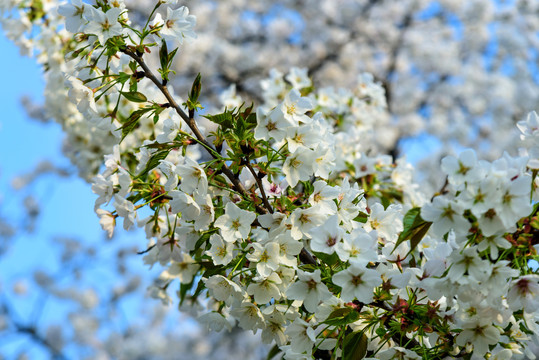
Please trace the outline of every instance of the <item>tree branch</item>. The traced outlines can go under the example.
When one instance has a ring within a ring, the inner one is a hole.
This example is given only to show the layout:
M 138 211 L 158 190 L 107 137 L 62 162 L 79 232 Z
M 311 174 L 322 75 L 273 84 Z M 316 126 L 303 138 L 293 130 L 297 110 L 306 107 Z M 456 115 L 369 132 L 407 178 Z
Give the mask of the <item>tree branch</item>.
M 140 56 L 128 48 L 122 51 L 135 60 L 141 67 L 144 71 L 144 76 L 153 82 L 163 94 L 169 103 L 175 110 L 178 114 L 187 124 L 201 144 L 203 145 L 213 158 L 218 158 L 216 150 L 206 139 L 199 129 L 194 119 L 185 113 L 185 112 L 177 103 L 171 95 L 166 85 L 165 85 L 158 79 Z M 249 198 L 248 193 L 244 186 L 241 182 L 228 167 L 223 161 L 221 170 L 232 183 L 235 189 L 245 198 Z M 300 258 L 303 263 L 316 264 L 316 261 L 310 253 L 303 247 L 300 254 Z M 263 214 L 268 213 L 271 206 L 267 209 L 259 205 L 254 204 L 258 213 Z M 263 199 L 264 204 L 270 205 L 266 197 L 266 200 Z M 265 195 L 262 187 L 260 187 L 264 199 Z M 255 175 L 255 179 L 260 180 Z
M 7 315 L 17 332 L 24 334 L 29 335 L 30 339 L 48 350 L 52 354 L 54 359 L 63 360 L 69 359 L 58 349 L 45 338 L 39 334 L 34 326 L 29 326 L 18 322 L 13 319 L 13 312 L 10 307 L 7 306 L 5 299 L 1 305 L 2 312 Z

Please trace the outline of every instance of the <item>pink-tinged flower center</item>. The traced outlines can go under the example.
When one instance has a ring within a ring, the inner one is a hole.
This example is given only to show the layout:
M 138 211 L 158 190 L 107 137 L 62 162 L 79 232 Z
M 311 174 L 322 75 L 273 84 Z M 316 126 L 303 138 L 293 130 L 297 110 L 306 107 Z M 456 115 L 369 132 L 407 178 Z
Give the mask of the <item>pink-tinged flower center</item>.
M 337 238 L 332 236 L 329 236 L 326 241 L 327 246 L 329 247 L 333 247 L 337 242 Z
M 521 296 L 525 296 L 531 292 L 529 288 L 529 283 L 531 282 L 527 279 L 520 279 L 516 284 L 518 291 Z
M 352 275 L 351 282 L 352 284 L 357 287 L 363 283 L 363 281 L 361 277 L 361 275 L 354 275 L 353 277 Z
M 496 211 L 492 208 L 490 209 L 485 213 L 485 217 L 489 219 L 493 219 L 496 215 Z
M 314 279 L 310 279 L 307 283 L 308 288 L 309 292 L 311 290 L 315 290 L 317 287 L 317 283 Z

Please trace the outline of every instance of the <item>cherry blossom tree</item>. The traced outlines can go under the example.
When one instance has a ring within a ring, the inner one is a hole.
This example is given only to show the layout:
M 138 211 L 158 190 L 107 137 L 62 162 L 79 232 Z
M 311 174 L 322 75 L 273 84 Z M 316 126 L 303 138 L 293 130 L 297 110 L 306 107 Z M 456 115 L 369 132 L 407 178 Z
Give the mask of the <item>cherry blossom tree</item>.
M 434 359 L 535 358 L 530 347 L 539 332 L 538 275 L 529 262 L 537 259 L 538 115 L 532 111 L 537 99 L 534 62 L 537 56 L 537 7 L 526 0 L 497 5 L 487 1 L 408 1 L 270 2 L 267 7 L 242 1 L 192 4 L 161 0 L 151 8 L 129 8 L 121 1 L 56 3 L 30 0 L 2 5 L 7 33 L 27 52 L 33 52 L 46 70 L 46 114 L 62 125 L 67 140 L 66 153 L 96 195 L 95 211 L 109 238 L 122 229 L 143 228 L 147 241 L 136 245 L 145 265 L 162 269 L 148 293 L 166 304 L 174 301 L 214 332 L 238 327 L 258 335 L 271 347 L 268 358 L 301 359 Z M 438 189 L 414 182 L 415 169 L 399 154 L 402 140 L 425 131 L 440 138 L 441 152 L 462 151 L 442 158 L 440 170 L 425 174 Z

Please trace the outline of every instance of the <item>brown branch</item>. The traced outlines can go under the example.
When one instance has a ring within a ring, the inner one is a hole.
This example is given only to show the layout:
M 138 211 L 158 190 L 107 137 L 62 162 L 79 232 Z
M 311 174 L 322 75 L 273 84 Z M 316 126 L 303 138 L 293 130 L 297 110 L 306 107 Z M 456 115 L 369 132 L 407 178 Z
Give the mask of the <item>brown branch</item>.
M 166 85 L 163 85 L 161 81 L 156 77 L 141 57 L 128 48 L 122 51 L 135 60 L 141 67 L 144 71 L 144 75 L 155 84 L 165 97 L 170 105 L 174 108 L 178 115 L 184 120 L 200 143 L 203 145 L 213 158 L 218 158 L 219 156 L 215 149 L 206 139 L 199 129 L 194 118 L 188 116 L 171 95 Z M 232 183 L 235 189 L 246 198 L 248 198 L 248 193 L 244 186 L 223 161 L 221 169 L 223 173 Z M 263 214 L 268 212 L 265 208 L 255 205 L 258 212 Z
M 140 56 L 128 48 L 122 51 L 135 60 L 141 67 L 144 71 L 144 76 L 151 80 L 164 95 L 171 107 L 173 107 L 180 117 L 185 121 L 200 143 L 204 146 L 211 156 L 217 159 L 220 156 L 215 149 L 206 139 L 199 129 L 193 117 L 186 114 L 184 110 L 180 107 L 171 95 L 166 85 L 165 85 L 158 79 Z M 221 170 L 232 183 L 235 189 L 245 198 L 249 198 L 248 193 L 244 186 L 239 179 L 228 167 L 223 161 Z M 316 261 L 310 253 L 303 247 L 300 254 L 300 258 L 302 262 L 316 265 Z M 265 214 L 271 209 L 271 206 L 267 209 L 259 205 L 254 204 L 258 213 Z M 260 188 L 264 198 L 265 196 L 261 186 Z M 254 179 L 258 179 L 256 175 Z
M 34 326 L 29 326 L 18 322 L 13 319 L 13 311 L 8 306 L 4 300 L 1 306 L 2 311 L 11 321 L 14 326 L 16 331 L 23 334 L 29 335 L 30 339 L 36 343 L 47 349 L 52 355 L 54 359 L 67 360 L 67 357 L 58 349 L 45 338 L 39 334 Z
M 248 159 L 247 160 L 246 166 L 250 171 L 256 182 L 261 194 L 263 202 L 267 210 L 272 214 L 274 212 L 272 207 L 268 200 L 260 178 L 258 176 L 254 170 Z

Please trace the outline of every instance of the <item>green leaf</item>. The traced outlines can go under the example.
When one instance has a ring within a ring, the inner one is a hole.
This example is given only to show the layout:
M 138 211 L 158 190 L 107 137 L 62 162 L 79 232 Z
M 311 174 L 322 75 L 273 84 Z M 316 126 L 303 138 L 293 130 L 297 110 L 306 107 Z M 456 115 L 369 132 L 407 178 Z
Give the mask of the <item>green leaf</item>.
M 187 293 L 193 286 L 193 281 L 192 281 L 188 284 L 181 283 L 180 286 L 179 294 L 180 300 L 180 305 L 184 303 L 185 297 Z
M 172 63 L 173 59 L 178 49 L 177 47 L 176 49 L 175 49 L 171 52 L 168 54 L 168 66 L 169 68 Z
M 367 352 L 368 340 L 366 336 L 363 331 L 348 334 L 344 339 L 342 349 L 343 353 L 342 360 L 358 360 L 363 359 Z
M 279 347 L 276 345 L 274 345 L 267 355 L 266 360 L 270 360 L 276 356 L 280 351 Z
M 131 77 L 131 75 L 124 72 L 121 72 L 117 75 L 119 75 L 117 79 L 119 83 L 123 84 L 128 81 Z
M 328 254 L 319 252 L 315 252 L 316 257 L 322 261 L 325 265 L 332 266 L 339 262 L 340 260 L 337 253 L 335 252 L 331 254 Z
M 127 100 L 138 103 L 147 102 L 147 97 L 143 94 L 139 92 L 133 91 L 129 92 L 120 92 Z
M 189 96 L 190 100 L 194 103 L 196 103 L 200 94 L 201 90 L 201 75 L 199 72 L 192 85 L 192 87 Z
M 349 307 L 339 308 L 333 311 L 324 322 L 325 324 L 333 326 L 340 326 L 352 323 L 358 320 L 360 316 L 358 312 L 353 309 Z
M 159 165 L 160 161 L 165 159 L 171 151 L 172 150 L 168 149 L 166 150 L 160 151 L 152 155 L 147 164 L 145 168 L 137 177 L 140 177 L 146 174 L 153 169 Z
M 411 240 L 411 244 L 409 253 L 413 251 L 417 246 L 425 235 L 432 224 L 432 222 L 428 222 L 422 219 L 420 215 L 421 211 L 421 208 L 417 207 L 409 210 L 406 214 L 403 219 L 403 230 L 399 236 L 394 248 L 393 251 L 403 242 L 407 240 Z
M 224 129 L 232 129 L 233 127 L 233 118 L 232 114 L 228 112 L 224 112 L 224 113 L 216 115 L 208 115 L 204 116 L 204 117 L 213 122 L 219 125 Z
M 358 215 L 358 216 L 353 220 L 357 222 L 366 223 L 368 219 L 368 215 L 365 213 L 360 211 Z
M 210 234 L 206 233 L 207 234 L 203 234 L 197 241 L 195 245 L 195 249 L 197 249 L 201 248 L 202 244 L 209 240 L 210 236 Z
M 144 113 L 139 110 L 134 112 L 129 116 L 127 120 L 118 130 L 122 130 L 122 136 L 120 142 L 122 142 L 125 137 L 135 128 L 138 123 L 138 122 Z
M 257 125 L 257 121 L 256 114 L 252 113 L 245 118 L 245 121 L 249 130 L 255 128 Z
M 159 53 L 161 69 L 166 69 L 168 64 L 168 50 L 166 41 L 163 38 L 162 42 L 162 46 L 160 48 Z

